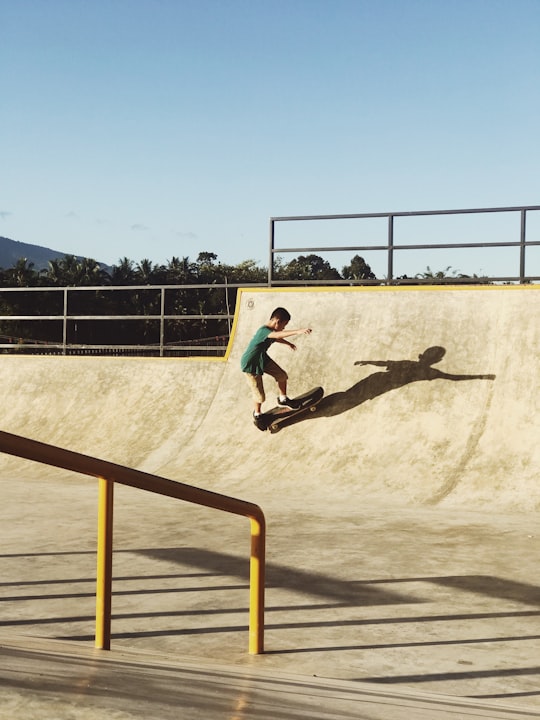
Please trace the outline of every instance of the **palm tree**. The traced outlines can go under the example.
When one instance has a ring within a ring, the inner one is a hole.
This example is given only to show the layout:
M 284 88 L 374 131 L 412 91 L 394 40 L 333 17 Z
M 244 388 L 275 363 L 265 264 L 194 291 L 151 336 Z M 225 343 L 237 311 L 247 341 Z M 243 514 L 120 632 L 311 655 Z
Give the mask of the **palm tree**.
M 149 285 L 154 283 L 156 279 L 155 276 L 160 267 L 156 265 L 150 260 L 145 258 L 138 263 L 135 268 L 135 279 L 140 284 L 145 284 Z
M 176 284 L 180 285 L 187 284 L 190 282 L 194 282 L 196 278 L 193 265 L 187 256 L 182 258 L 175 256 L 173 256 L 167 263 L 164 269 L 165 282 L 168 284 Z
M 109 278 L 112 285 L 134 285 L 136 280 L 135 274 L 136 275 L 133 261 L 124 256 L 123 258 L 118 261 L 118 264 L 113 265 L 109 274 Z
M 27 260 L 27 258 L 19 258 L 12 268 L 6 270 L 6 279 L 11 286 L 18 287 L 31 287 L 36 285 L 38 274 L 34 269 L 34 263 Z
M 443 281 L 449 278 L 455 278 L 457 273 L 454 269 L 450 274 L 448 274 L 451 269 L 451 266 L 447 266 L 444 270 L 434 271 L 428 265 L 425 272 L 416 274 L 415 277 L 421 279 L 434 283 L 438 283 Z
M 77 285 L 82 286 L 95 286 L 104 284 L 104 281 L 107 277 L 107 273 L 102 268 L 100 264 L 95 260 L 91 258 L 84 258 L 78 263 L 77 270 L 78 274 Z

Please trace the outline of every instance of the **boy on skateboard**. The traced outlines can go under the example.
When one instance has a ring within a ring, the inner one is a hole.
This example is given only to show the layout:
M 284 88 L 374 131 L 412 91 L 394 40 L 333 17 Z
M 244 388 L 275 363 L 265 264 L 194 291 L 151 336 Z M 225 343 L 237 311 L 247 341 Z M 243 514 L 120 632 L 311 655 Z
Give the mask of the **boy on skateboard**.
M 266 353 L 272 342 L 278 342 L 289 346 L 292 351 L 296 350 L 296 346 L 285 338 L 301 334 L 308 334 L 312 332 L 311 328 L 305 328 L 294 330 L 285 330 L 291 316 L 285 308 L 279 307 L 273 311 L 269 321 L 258 329 L 242 356 L 241 361 L 241 367 L 251 388 L 254 401 L 253 421 L 258 428 L 262 414 L 261 407 L 265 400 L 263 377 L 264 373 L 271 375 L 276 381 L 279 388 L 278 405 L 298 410 L 299 404 L 287 396 L 287 386 L 288 374 Z

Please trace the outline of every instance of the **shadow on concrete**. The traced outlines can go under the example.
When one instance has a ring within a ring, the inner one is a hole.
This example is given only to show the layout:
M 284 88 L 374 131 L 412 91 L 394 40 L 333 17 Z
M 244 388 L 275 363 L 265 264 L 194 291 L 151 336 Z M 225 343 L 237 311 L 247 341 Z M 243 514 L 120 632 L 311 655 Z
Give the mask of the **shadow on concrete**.
M 403 583 L 413 583 L 418 582 L 429 583 L 439 586 L 447 587 L 481 595 L 485 597 L 503 599 L 540 607 L 540 586 L 533 584 L 513 581 L 489 575 L 460 575 L 458 576 L 433 576 L 366 580 L 361 582 L 372 584 L 383 583 L 387 585 Z
M 408 648 L 419 648 L 469 645 L 474 644 L 495 643 L 525 641 L 536 641 L 540 639 L 540 635 L 515 635 L 511 636 L 500 636 L 465 638 L 446 640 L 406 641 L 391 643 L 352 644 L 335 646 L 321 646 L 267 650 L 265 654 L 287 655 L 320 652 L 332 652 L 378 650 Z M 423 618 L 415 618 L 416 622 L 437 622 L 441 619 Z M 412 620 L 395 618 L 391 622 L 398 625 Z M 478 619 L 474 616 L 463 616 L 459 619 L 473 620 Z M 356 621 L 356 625 L 365 625 L 372 624 L 367 621 Z M 451 620 L 452 616 L 444 617 L 444 621 Z M 277 629 L 270 624 L 269 628 Z
M 282 622 L 265 622 L 265 631 L 311 629 L 315 632 L 324 628 L 356 628 L 411 624 L 425 625 L 430 623 L 474 621 L 493 619 L 535 618 L 540 616 L 539 611 L 510 611 L 506 612 L 448 614 L 386 617 L 363 619 L 321 620 Z M 496 642 L 540 639 L 538 635 L 465 639 L 453 640 L 436 640 L 379 644 L 363 644 L 331 646 L 302 647 L 265 650 L 265 654 L 298 654 L 316 652 L 418 647 L 489 642 Z M 206 625 L 199 627 L 155 629 L 119 632 L 112 632 L 113 639 L 133 639 L 161 637 L 174 637 L 246 632 L 248 628 L 247 622 L 239 625 Z M 152 618 L 160 619 L 193 616 L 247 614 L 247 607 L 206 610 L 174 611 L 162 611 L 139 613 L 115 613 L 112 620 L 136 620 Z M 337 605 L 289 605 L 285 607 L 267 607 L 265 613 L 325 610 L 337 610 L 351 606 Z M 58 634 L 57 639 L 76 641 L 92 641 L 94 634 L 76 635 Z M 48 622 L 91 622 L 94 617 L 74 617 L 76 618 L 52 619 Z M 43 621 L 28 621 L 24 624 L 38 624 Z
M 407 595 L 362 583 L 342 580 L 338 578 L 310 572 L 269 562 L 266 567 L 266 588 L 284 588 L 288 590 L 295 590 L 336 602 L 359 605 L 383 605 L 419 603 L 424 601 Z M 247 581 L 249 577 L 249 559 L 212 551 L 195 548 L 162 548 L 133 551 L 145 556 L 169 562 L 177 562 L 183 565 L 191 565 L 216 575 L 225 575 L 243 578 Z
M 414 675 L 403 675 L 388 677 L 368 677 L 356 678 L 364 682 L 369 682 L 381 684 L 405 684 L 444 681 L 467 680 L 485 678 L 493 678 L 512 677 L 528 675 L 540 675 L 540 666 L 533 666 L 522 668 L 511 668 L 487 670 L 440 673 L 426 673 Z
M 349 411 L 366 402 L 386 393 L 414 382 L 440 379 L 450 381 L 493 380 L 497 377 L 493 374 L 457 374 L 447 373 L 432 367 L 435 363 L 440 362 L 446 353 L 445 348 L 440 346 L 431 346 L 419 355 L 417 361 L 405 360 L 398 361 L 384 360 L 357 360 L 354 365 L 362 366 L 369 365 L 386 368 L 385 372 L 376 372 L 356 383 L 346 390 L 333 393 L 324 397 L 317 406 L 315 412 L 297 415 L 285 420 L 280 423 L 281 429 L 301 422 L 319 417 L 333 417 Z
M 364 366 L 368 365 L 387 368 L 384 372 L 376 372 L 353 385 L 345 391 L 333 393 L 327 396 L 319 403 L 316 415 L 329 417 L 338 415 L 380 395 L 414 382 L 440 379 L 451 381 L 482 380 L 494 380 L 496 376 L 492 374 L 455 374 L 447 373 L 432 367 L 435 363 L 440 362 L 446 353 L 445 347 L 435 346 L 428 348 L 418 356 L 418 361 L 404 360 L 399 361 L 383 360 L 358 360 L 353 365 Z
M 518 602 L 540 607 L 540 587 L 532 584 L 513 581 L 492 576 L 476 575 L 469 576 L 455 576 L 427 578 L 428 582 L 442 586 L 461 590 L 489 597 Z
M 326 628 L 344 628 L 349 642 L 362 628 L 408 625 L 420 627 L 443 623 L 479 623 L 478 628 L 482 628 L 485 620 L 539 618 L 540 610 L 531 609 L 429 614 L 425 613 L 410 614 L 411 607 L 433 602 L 433 593 L 424 587 L 424 598 L 418 597 L 420 583 L 508 601 L 540 606 L 540 589 L 535 585 L 507 580 L 490 575 L 462 575 L 411 577 L 344 581 L 337 578 L 270 563 L 267 568 L 268 587 L 296 591 L 302 595 L 283 605 L 266 605 L 266 631 L 313 630 L 307 637 L 320 638 L 315 646 L 276 647 L 266 650 L 267 654 L 279 655 L 454 646 L 511 642 L 538 641 L 540 636 L 532 634 L 507 634 L 446 639 L 429 638 L 411 639 L 374 643 L 325 644 L 319 632 Z M 182 566 L 181 573 L 115 576 L 113 586 L 113 596 L 126 595 L 221 591 L 247 591 L 248 562 L 242 557 L 190 547 L 184 548 L 171 547 L 121 550 L 117 552 Z M 123 640 L 166 637 L 181 637 L 241 633 L 247 632 L 247 621 L 238 623 L 237 616 L 247 617 L 248 607 L 227 603 L 225 595 L 216 607 L 168 611 L 157 607 L 154 611 L 128 612 L 113 612 L 113 640 Z M 91 627 L 94 615 L 40 617 L 33 613 L 31 618 L 9 620 L 5 617 L 0 623 L 0 627 L 56 626 L 55 638 L 90 643 L 94 638 L 93 629 L 83 627 L 77 632 L 60 626 L 70 623 L 83 623 Z M 476 678 L 475 671 L 458 673 L 423 674 L 361 679 L 381 683 L 415 683 Z M 390 614 L 366 618 L 358 617 L 362 608 L 407 605 L 410 611 L 405 615 L 396 608 Z M 5 598 L 14 601 L 60 599 L 79 596 L 75 593 L 67 595 L 42 595 Z M 132 590 L 123 590 L 121 580 L 138 581 L 146 585 Z M 213 577 L 216 582 L 200 587 L 189 579 Z M 182 627 L 181 618 L 199 618 L 198 626 Z M 414 584 L 414 593 L 396 592 L 394 587 Z M 82 581 L 63 579 L 49 581 L 52 585 Z M 116 621 L 128 622 L 127 627 L 115 631 Z M 241 581 L 219 585 L 223 579 L 232 577 Z M 508 676 L 524 673 L 521 668 Z M 83 593 L 79 597 L 90 597 L 94 593 Z M 154 619 L 161 627 L 150 627 Z M 169 581 L 166 587 L 161 586 L 160 580 Z M 140 630 L 140 620 L 148 621 Z M 281 621 L 279 613 L 288 613 Z M 190 566 L 194 572 L 182 571 Z M 170 627 L 162 627 L 169 619 Z M 94 582 L 86 578 L 81 582 Z
M 389 590 L 390 586 L 421 582 L 456 589 L 494 599 L 510 600 L 540 607 L 540 589 L 538 585 L 508 580 L 488 575 L 435 576 L 355 580 L 345 581 L 335 577 L 314 573 L 269 562 L 266 569 L 266 587 L 297 591 L 329 601 L 329 607 L 394 605 L 430 602 L 432 598 L 419 599 L 416 592 L 414 596 Z M 180 547 L 139 549 L 119 550 L 115 554 L 127 553 L 169 563 L 175 563 L 196 568 L 194 572 L 169 573 L 163 574 L 115 575 L 113 579 L 117 586 L 113 588 L 114 595 L 132 595 L 241 590 L 249 588 L 249 560 L 243 557 L 198 548 Z M 241 583 L 211 584 L 205 586 L 180 584 L 172 587 L 149 587 L 134 589 L 122 589 L 117 585 L 123 581 L 137 581 L 176 580 L 183 581 L 192 579 L 232 577 L 240 579 Z M 94 577 L 26 581 L 23 577 L 19 582 L 0 583 L 3 587 L 95 583 Z M 25 601 L 32 600 L 94 597 L 94 592 L 2 596 L 2 601 Z M 310 604 L 301 608 L 315 607 Z

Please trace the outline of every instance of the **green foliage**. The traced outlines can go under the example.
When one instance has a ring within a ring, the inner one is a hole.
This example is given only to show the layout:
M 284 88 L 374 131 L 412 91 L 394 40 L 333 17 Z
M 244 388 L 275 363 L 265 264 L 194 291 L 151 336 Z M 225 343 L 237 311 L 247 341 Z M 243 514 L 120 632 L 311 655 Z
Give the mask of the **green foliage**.
M 280 280 L 303 280 L 307 281 L 320 280 L 337 280 L 342 279 L 338 271 L 329 264 L 330 263 L 317 255 L 312 254 L 305 256 L 301 255 L 284 265 L 280 261 L 275 270 L 275 277 Z
M 450 265 L 443 270 L 433 271 L 428 265 L 426 269 L 423 273 L 418 273 L 415 277 L 419 279 L 428 280 L 435 282 L 440 281 L 446 279 L 450 277 L 455 277 L 458 272 L 454 270 L 449 274 L 452 269 Z
M 444 270 L 434 271 L 427 265 L 425 272 L 416 274 L 415 278 L 423 280 L 433 284 L 441 283 L 441 284 L 449 280 L 455 279 L 461 282 L 469 280 L 471 284 L 487 284 L 489 281 L 487 277 L 481 277 L 475 274 L 471 276 L 461 273 L 450 266 L 447 266 Z
M 47 268 L 37 273 L 24 257 L 8 270 L 0 270 L 0 315 L 63 315 L 63 293 L 35 292 L 2 293 L 1 288 L 70 287 L 68 315 L 137 316 L 142 320 L 68 320 L 68 343 L 81 344 L 120 345 L 155 344 L 159 343 L 159 323 L 144 317 L 161 315 L 161 293 L 159 286 L 173 286 L 165 294 L 164 314 L 180 316 L 193 315 L 200 317 L 185 320 L 165 319 L 165 336 L 168 343 L 229 335 L 229 319 L 207 317 L 231 315 L 234 311 L 237 289 L 228 285 L 263 283 L 267 281 L 267 270 L 258 266 L 252 259 L 235 266 L 222 264 L 214 252 L 201 252 L 195 261 L 174 256 L 163 265 L 157 264 L 146 258 L 137 263 L 126 257 L 120 259 L 107 273 L 93 259 L 79 259 L 72 255 L 49 261 Z M 0 323 L 0 334 L 6 336 L 58 343 L 62 342 L 62 321 L 45 322 L 26 320 Z M 196 288 L 192 285 L 227 285 L 223 287 Z M 77 292 L 78 287 L 91 287 L 97 289 Z M 126 290 L 104 290 L 108 287 L 120 289 L 124 285 Z
M 193 262 L 189 257 L 174 256 L 164 264 L 157 264 L 146 258 L 136 262 L 124 256 L 106 273 L 96 260 L 66 255 L 62 258 L 50 260 L 46 269 L 39 271 L 25 258 L 21 258 L 9 269 L 0 269 L 0 314 L 28 316 L 63 316 L 63 292 L 22 291 L 14 293 L 2 293 L 1 288 L 70 287 L 68 316 L 137 316 L 137 320 L 68 320 L 68 341 L 73 344 L 126 345 L 155 344 L 159 343 L 159 323 L 147 316 L 161 316 L 161 286 L 173 286 L 165 292 L 164 315 L 169 316 L 197 316 L 183 320 L 172 318 L 165 319 L 165 337 L 167 343 L 227 336 L 230 330 L 228 316 L 234 313 L 237 290 L 233 285 L 265 284 L 269 273 L 253 260 L 246 260 L 236 265 L 222 264 L 214 252 L 201 252 Z M 280 281 L 302 282 L 347 281 L 359 282 L 377 279 L 363 257 L 356 254 L 340 273 L 325 259 L 315 254 L 299 256 L 286 263 L 279 257 L 275 258 L 273 276 Z M 23 320 L 0 323 L 0 335 L 58 343 L 62 342 L 62 321 Z M 425 271 L 414 277 L 423 282 L 442 283 L 451 278 L 478 283 L 487 282 L 485 278 L 467 277 L 449 267 L 435 272 L 428 266 Z M 96 288 L 77 292 L 77 287 Z
M 375 274 L 371 271 L 371 267 L 363 260 L 365 259 L 356 254 L 352 259 L 350 265 L 344 266 L 342 269 L 342 274 L 344 279 L 357 280 L 361 280 L 376 279 Z

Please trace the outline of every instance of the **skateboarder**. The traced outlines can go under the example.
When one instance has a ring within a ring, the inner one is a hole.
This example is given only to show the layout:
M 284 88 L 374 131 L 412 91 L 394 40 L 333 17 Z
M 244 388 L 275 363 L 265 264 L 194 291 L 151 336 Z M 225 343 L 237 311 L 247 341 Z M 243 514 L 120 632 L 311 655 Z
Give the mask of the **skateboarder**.
M 244 373 L 252 391 L 254 402 L 253 421 L 258 426 L 265 397 L 263 378 L 264 373 L 272 376 L 277 382 L 279 391 L 278 404 L 296 410 L 300 405 L 287 396 L 287 386 L 288 374 L 266 353 L 272 342 L 278 342 L 289 346 L 291 350 L 296 350 L 296 346 L 285 338 L 301 334 L 308 334 L 312 332 L 311 328 L 305 328 L 294 330 L 285 330 L 291 316 L 285 308 L 279 307 L 273 311 L 269 321 L 258 329 L 242 356 L 241 361 L 241 368 Z

